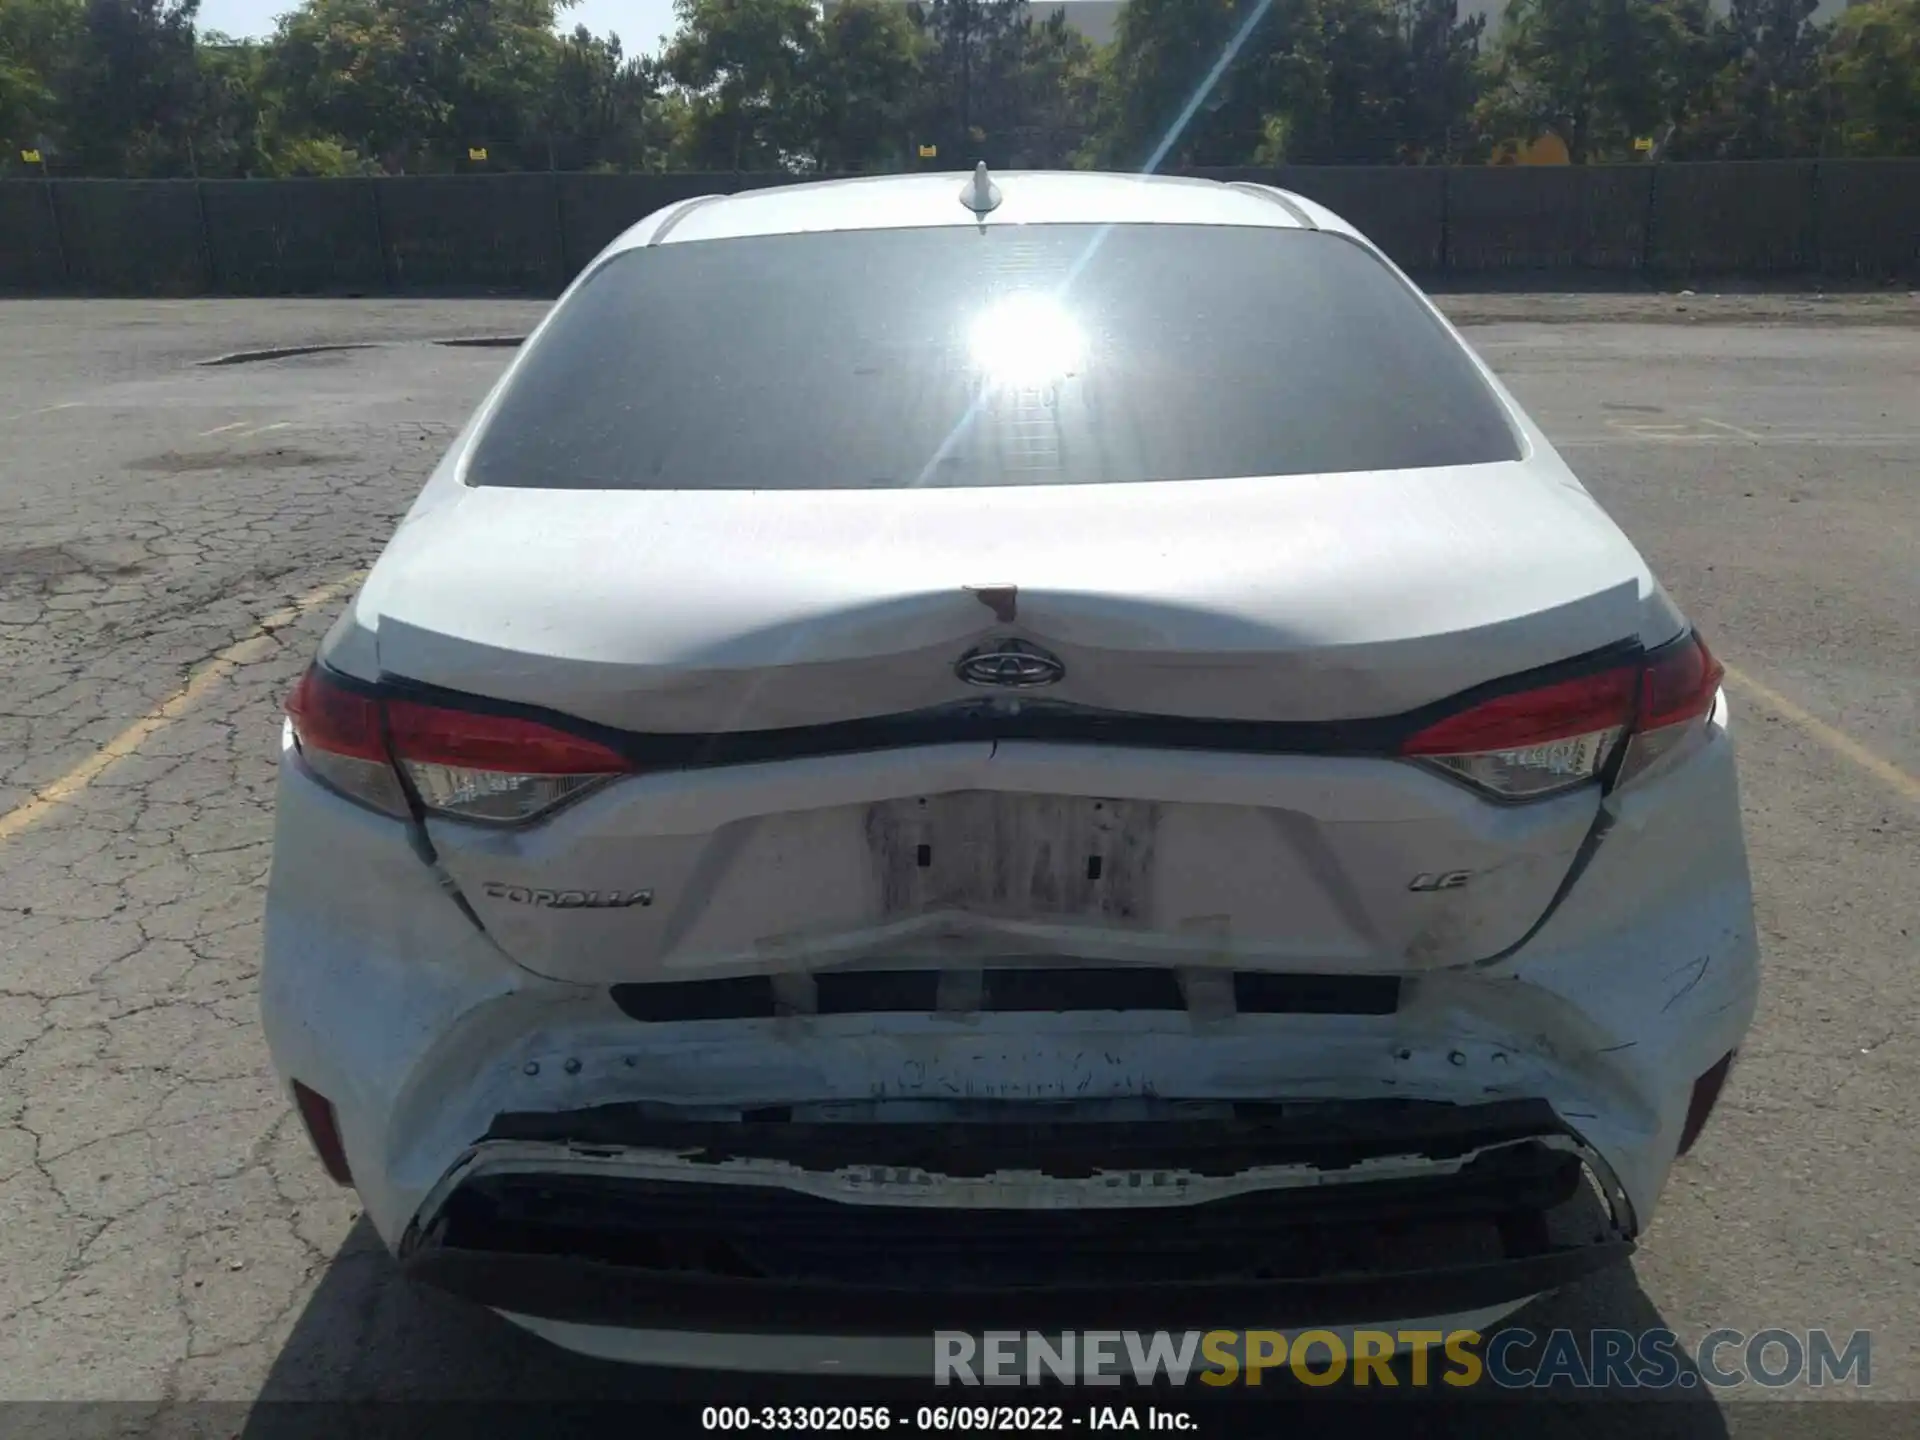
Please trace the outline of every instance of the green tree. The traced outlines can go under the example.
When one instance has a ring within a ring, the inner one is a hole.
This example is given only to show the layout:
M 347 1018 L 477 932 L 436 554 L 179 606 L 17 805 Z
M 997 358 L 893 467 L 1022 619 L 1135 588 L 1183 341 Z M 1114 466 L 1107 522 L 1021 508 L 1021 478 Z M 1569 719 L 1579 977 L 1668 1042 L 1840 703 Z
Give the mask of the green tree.
M 1822 66 L 1837 124 L 1837 141 L 1843 152 L 1856 155 L 1920 155 L 1920 0 L 1879 0 L 1847 9 L 1837 23 Z
M 1406 159 L 1454 163 L 1469 158 L 1478 147 L 1473 112 L 1481 91 L 1483 69 L 1481 49 L 1486 20 L 1481 15 L 1461 19 L 1457 0 L 1394 0 L 1404 48 L 1399 86 L 1401 139 Z
M 1742 159 L 1778 157 L 1817 152 L 1823 127 L 1820 65 L 1829 30 L 1812 20 L 1819 0 L 1732 0 L 1728 16 L 1714 24 L 1707 49 L 1713 70 L 1695 111 L 1682 119 L 1665 154 L 1677 159 Z
M 923 34 L 922 84 L 913 124 L 917 140 L 938 146 L 942 163 L 965 169 L 979 159 L 999 168 L 1067 163 L 1088 128 L 1096 88 L 1092 47 L 1056 13 L 1037 23 L 1018 0 L 933 0 L 911 10 Z
M 987 136 L 987 122 L 995 119 L 996 69 L 1010 68 L 1018 48 L 1018 34 L 1027 22 L 1018 0 L 931 0 L 909 12 L 924 36 L 922 84 L 914 119 L 917 142 L 935 145 L 944 164 L 956 165 L 983 158 L 1004 167 L 1003 157 L 981 155 Z
M 39 113 L 42 124 L 55 144 L 64 168 L 87 174 L 169 175 L 186 173 L 192 168 L 191 135 L 201 99 L 194 22 L 198 0 L 86 0 L 60 28 L 60 50 L 46 57 L 41 76 L 54 102 Z
M 598 37 L 578 26 L 557 48 L 551 81 L 541 101 L 537 127 L 548 137 L 549 162 L 561 169 L 645 169 L 660 159 L 668 140 L 661 123 L 654 76 L 646 62 L 626 57 L 617 34 Z
M 1284 151 L 1286 122 L 1276 116 L 1276 100 L 1313 83 L 1306 33 L 1316 18 L 1303 0 L 1131 0 L 1118 18 L 1112 50 L 1103 63 L 1096 137 L 1089 149 L 1094 162 L 1120 169 L 1242 165 L 1252 162 L 1265 141 L 1269 155 Z
M 199 86 L 191 127 L 194 166 L 201 175 L 237 177 L 283 173 L 273 154 L 276 141 L 266 89 L 262 81 L 265 59 L 264 47 L 254 42 L 235 40 L 220 33 L 201 34 L 196 50 Z
M 1270 75 L 1285 60 L 1287 76 L 1270 92 L 1260 158 L 1265 164 L 1284 160 L 1306 163 L 1388 164 L 1399 158 L 1403 142 L 1409 49 L 1397 10 L 1390 0 L 1316 0 L 1300 9 L 1300 22 L 1286 54 L 1269 57 Z
M 828 13 L 822 25 L 811 85 L 816 110 L 814 160 L 817 168 L 838 173 L 901 168 L 915 142 L 912 109 L 921 79 L 920 64 L 921 36 L 908 11 L 891 0 L 845 0 Z
M 557 0 L 306 0 L 300 8 L 282 17 L 268 51 L 264 81 L 274 91 L 291 132 L 335 136 L 372 150 L 391 169 L 441 166 L 473 144 L 537 148 L 543 99 L 550 91 L 561 42 L 554 32 Z
M 1072 164 L 1090 136 L 1099 95 L 1100 73 L 1095 47 L 1067 23 L 1064 12 L 1056 8 L 1044 20 L 1027 24 L 1016 74 L 1009 165 L 1030 168 L 1055 168 Z
M 1684 119 L 1710 81 L 1715 59 L 1713 26 L 1704 0 L 1513 0 L 1494 48 L 1490 88 L 1481 105 L 1481 118 L 1495 138 L 1532 140 L 1551 131 L 1565 143 L 1573 163 L 1629 155 L 1633 138 L 1661 133 Z
M 63 113 L 56 85 L 66 58 L 73 50 L 81 13 L 76 0 L 5 0 L 0 5 L 0 140 L 8 148 L 0 160 L 11 164 L 21 149 L 54 139 Z
M 695 168 L 717 170 L 769 170 L 811 163 L 824 102 L 813 80 L 820 66 L 819 20 L 810 0 L 675 0 L 679 27 L 664 56 L 664 71 L 679 89 L 685 104 L 679 159 Z

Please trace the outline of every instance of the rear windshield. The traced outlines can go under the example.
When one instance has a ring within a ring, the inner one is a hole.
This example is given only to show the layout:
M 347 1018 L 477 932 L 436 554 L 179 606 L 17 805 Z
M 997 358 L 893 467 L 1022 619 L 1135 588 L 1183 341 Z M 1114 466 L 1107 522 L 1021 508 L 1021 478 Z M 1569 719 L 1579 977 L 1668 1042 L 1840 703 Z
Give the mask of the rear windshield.
M 772 235 L 641 248 L 614 257 L 558 310 L 488 423 L 466 472 L 471 485 L 607 489 L 807 489 L 1133 482 L 1447 466 L 1518 459 L 1517 438 L 1467 355 L 1392 272 L 1363 248 L 1332 235 L 1272 228 L 1158 225 L 993 225 Z

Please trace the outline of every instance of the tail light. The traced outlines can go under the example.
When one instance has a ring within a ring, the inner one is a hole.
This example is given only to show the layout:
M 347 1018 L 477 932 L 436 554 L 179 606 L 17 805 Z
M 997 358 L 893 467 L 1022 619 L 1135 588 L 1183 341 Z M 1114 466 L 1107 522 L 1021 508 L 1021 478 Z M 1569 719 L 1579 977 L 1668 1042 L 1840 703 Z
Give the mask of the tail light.
M 1690 633 L 1638 662 L 1488 699 L 1424 727 L 1402 744 L 1400 753 L 1423 761 L 1500 798 L 1519 800 L 1541 798 L 1587 783 L 1603 775 L 1625 738 L 1626 746 L 1616 784 L 1643 770 L 1712 712 L 1723 671 L 1698 636 Z
M 1614 784 L 1622 784 L 1649 768 L 1712 714 L 1724 675 L 1724 668 L 1695 633 L 1650 655 L 1645 670 L 1635 727 Z
M 410 815 L 409 788 L 425 811 L 468 821 L 515 825 L 532 819 L 634 767 L 611 748 L 536 721 L 469 711 L 353 690 L 317 664 L 309 668 L 287 701 L 288 717 L 303 760 L 317 779 L 360 803 L 395 816 Z
M 314 777 L 337 792 L 383 813 L 404 818 L 411 814 L 408 799 L 387 750 L 380 704 L 374 698 L 331 681 L 317 664 L 309 668 L 286 700 L 287 717 L 303 762 Z

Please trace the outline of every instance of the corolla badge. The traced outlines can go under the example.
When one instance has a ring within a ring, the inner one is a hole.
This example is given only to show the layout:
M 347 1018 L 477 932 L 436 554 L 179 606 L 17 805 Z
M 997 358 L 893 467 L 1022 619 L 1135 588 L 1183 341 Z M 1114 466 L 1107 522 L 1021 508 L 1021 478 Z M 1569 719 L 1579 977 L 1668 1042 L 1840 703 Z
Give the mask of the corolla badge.
M 559 890 L 512 885 L 496 881 L 484 881 L 481 889 L 487 897 L 519 905 L 555 909 L 622 909 L 636 906 L 647 907 L 653 904 L 653 891 L 646 889 L 620 890 L 591 890 L 579 889 Z
M 1021 689 L 1042 687 L 1056 683 L 1065 677 L 1065 666 L 1059 659 L 1037 646 L 1015 639 L 997 639 L 969 650 L 956 664 L 956 674 L 966 683 L 978 686 Z

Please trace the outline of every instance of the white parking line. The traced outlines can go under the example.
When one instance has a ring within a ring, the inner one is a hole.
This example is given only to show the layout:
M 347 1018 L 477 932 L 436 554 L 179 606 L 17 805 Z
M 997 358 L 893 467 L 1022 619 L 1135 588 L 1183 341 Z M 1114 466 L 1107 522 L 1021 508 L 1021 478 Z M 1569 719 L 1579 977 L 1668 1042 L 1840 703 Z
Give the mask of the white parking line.
M 211 429 L 199 432 L 199 438 L 204 438 L 243 428 L 253 422 L 242 420 L 215 427 Z
M 277 422 L 242 431 L 233 438 L 239 439 L 252 438 L 256 436 L 271 432 L 290 428 L 292 422 Z
M 1706 416 L 1699 416 L 1699 423 L 1715 427 L 1729 432 L 1741 438 L 1751 441 L 1764 441 L 1767 437 L 1745 428 Z

